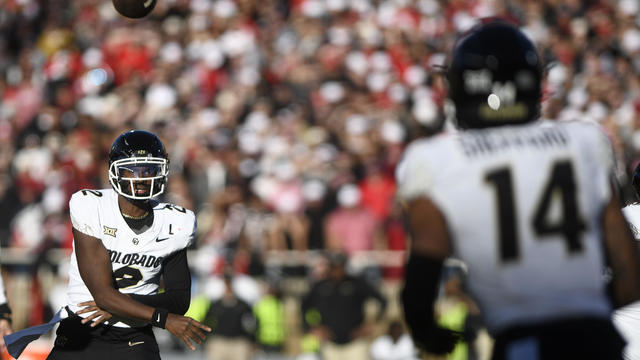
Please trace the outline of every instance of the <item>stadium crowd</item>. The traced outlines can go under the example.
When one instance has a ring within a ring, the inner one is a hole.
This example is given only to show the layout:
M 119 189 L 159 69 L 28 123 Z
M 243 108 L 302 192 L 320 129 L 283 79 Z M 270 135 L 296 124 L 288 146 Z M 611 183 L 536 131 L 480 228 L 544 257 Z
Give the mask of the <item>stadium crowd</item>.
M 3 248 L 20 249 L 43 260 L 50 249 L 71 249 L 72 240 L 67 203 L 72 193 L 83 188 L 108 188 L 107 155 L 113 139 L 126 129 L 139 128 L 156 132 L 168 148 L 172 171 L 166 200 L 196 211 L 199 227 L 192 262 L 197 279 L 221 273 L 228 264 L 238 273 L 260 276 L 273 270 L 265 267 L 270 251 L 342 250 L 352 257 L 365 250 L 404 250 L 405 238 L 399 207 L 394 201 L 394 169 L 406 144 L 416 137 L 432 135 L 447 127 L 446 85 L 440 75 L 456 35 L 471 28 L 479 18 L 502 15 L 522 25 L 538 46 L 547 66 L 542 117 L 554 121 L 576 120 L 598 122 L 605 128 L 616 150 L 620 182 L 625 184 L 640 155 L 640 6 L 636 0 L 510 0 L 160 0 L 152 14 L 143 20 L 126 20 L 115 12 L 110 1 L 96 0 L 0 0 L 0 206 L 0 242 Z M 399 268 L 386 268 L 370 277 L 392 279 L 402 275 Z M 38 267 L 11 266 L 9 276 L 19 271 L 36 273 Z

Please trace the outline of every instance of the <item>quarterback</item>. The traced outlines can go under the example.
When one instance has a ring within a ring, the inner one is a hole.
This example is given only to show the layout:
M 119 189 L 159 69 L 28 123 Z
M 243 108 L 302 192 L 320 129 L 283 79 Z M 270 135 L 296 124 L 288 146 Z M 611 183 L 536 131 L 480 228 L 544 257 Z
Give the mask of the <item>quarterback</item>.
M 152 200 L 164 191 L 169 171 L 169 161 L 163 145 L 154 134 L 139 130 L 124 132 L 115 140 L 110 150 L 108 176 L 113 189 L 83 190 L 73 194 L 69 203 L 74 240 L 70 266 L 66 309 L 69 316 L 60 322 L 53 350 L 47 359 L 160 359 L 158 347 L 151 326 L 165 328 L 194 349 L 192 341 L 200 344 L 209 328 L 188 317 L 182 316 L 188 308 L 190 300 L 190 275 L 185 251 L 193 240 L 196 225 L 193 212 L 182 207 Z M 164 285 L 164 292 L 158 292 L 161 277 Z
M 404 203 L 412 241 L 402 298 L 406 319 L 416 344 L 431 352 L 448 353 L 462 334 L 435 326 L 433 309 L 444 258 L 451 255 L 467 263 L 469 290 L 480 306 L 487 328 L 495 340 L 493 359 L 521 360 L 526 359 L 621 359 L 624 342 L 611 321 L 612 309 L 640 299 L 640 278 L 638 252 L 629 228 L 621 212 L 615 185 L 612 181 L 613 155 L 608 139 L 595 125 L 583 122 L 550 123 L 547 127 L 536 123 L 540 108 L 542 65 L 534 45 L 516 26 L 503 20 L 494 19 L 481 24 L 459 39 L 454 48 L 447 74 L 449 96 L 455 107 L 457 124 L 461 131 L 418 140 L 409 146 L 397 170 L 398 194 Z M 603 273 L 607 264 L 611 268 L 612 282 L 609 288 Z

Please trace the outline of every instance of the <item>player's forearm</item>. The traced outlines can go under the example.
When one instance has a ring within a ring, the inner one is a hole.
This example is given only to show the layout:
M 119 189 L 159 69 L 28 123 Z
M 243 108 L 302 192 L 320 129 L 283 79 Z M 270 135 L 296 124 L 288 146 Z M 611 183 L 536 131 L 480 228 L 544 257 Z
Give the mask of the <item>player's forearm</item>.
M 627 249 L 622 248 L 608 248 L 611 258 L 610 265 L 612 272 L 613 303 L 616 308 L 624 306 L 636 301 L 640 300 L 640 288 L 638 274 L 638 268 L 636 260 L 631 259 L 636 257 L 637 251 L 633 243 L 629 243 Z M 608 236 L 614 236 L 623 237 L 627 235 L 620 231 L 611 231 Z
M 612 280 L 614 306 L 619 307 L 629 304 L 640 299 L 640 261 L 638 258 L 638 249 L 635 241 L 627 223 L 619 209 L 618 203 L 613 199 L 606 209 L 604 217 L 604 225 L 605 245 L 613 275 Z
M 121 293 L 113 287 L 111 264 L 109 255 L 99 239 L 80 232 L 74 228 L 73 230 L 74 240 L 77 262 L 81 278 L 94 299 L 97 306 L 103 310 L 115 315 L 128 318 L 150 322 L 156 309 L 140 303 Z
M 168 290 L 163 293 L 151 295 L 128 294 L 131 298 L 143 304 L 156 308 L 162 308 L 166 309 L 171 313 L 182 315 L 186 313 L 190 304 L 190 292 L 187 290 Z
M 99 308 L 112 314 L 121 317 L 149 322 L 152 318 L 155 310 L 154 307 L 148 306 L 125 295 L 113 288 L 105 288 L 91 293 L 93 294 L 96 304 Z

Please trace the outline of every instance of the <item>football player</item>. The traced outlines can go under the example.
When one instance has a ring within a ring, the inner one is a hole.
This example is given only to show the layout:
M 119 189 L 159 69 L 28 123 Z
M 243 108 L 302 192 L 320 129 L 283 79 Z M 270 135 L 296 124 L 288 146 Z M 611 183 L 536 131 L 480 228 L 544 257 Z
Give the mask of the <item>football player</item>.
M 627 360 L 640 360 L 640 301 L 619 309 L 615 312 L 613 317 L 615 325 L 622 333 L 628 343 L 624 351 L 624 358 Z M 629 223 L 636 240 L 640 240 L 640 203 L 636 202 L 628 205 L 622 209 L 624 216 Z M 640 200 L 640 164 L 635 168 L 632 180 L 632 184 L 637 196 Z
M 624 342 L 611 321 L 612 309 L 640 299 L 640 270 L 635 242 L 621 212 L 613 177 L 613 154 L 608 140 L 597 126 L 584 122 L 565 122 L 542 126 L 538 123 L 541 93 L 541 61 L 534 45 L 516 26 L 503 20 L 492 19 L 481 24 L 458 39 L 446 74 L 459 131 L 419 140 L 409 146 L 397 171 L 398 195 L 404 203 L 412 241 L 402 296 L 406 319 L 416 343 L 428 351 L 447 354 L 461 335 L 438 327 L 434 323 L 433 305 L 444 259 L 451 255 L 467 263 L 469 290 L 480 306 L 488 330 L 495 340 L 493 359 L 620 359 Z M 603 269 L 609 264 L 613 279 L 609 293 Z
M 47 359 L 160 359 L 158 347 L 152 331 L 152 326 L 164 328 L 181 339 L 193 350 L 193 342 L 200 344 L 210 328 L 188 317 L 181 316 L 187 311 L 190 301 L 190 274 L 185 250 L 193 242 L 196 225 L 193 212 L 182 207 L 152 200 L 164 191 L 169 173 L 169 161 L 163 145 L 154 134 L 139 130 L 124 132 L 115 140 L 110 150 L 108 176 L 113 189 L 83 190 L 73 194 L 69 203 L 74 239 L 69 274 L 67 318 L 61 321 L 53 349 Z M 159 281 L 163 278 L 164 292 L 159 293 Z

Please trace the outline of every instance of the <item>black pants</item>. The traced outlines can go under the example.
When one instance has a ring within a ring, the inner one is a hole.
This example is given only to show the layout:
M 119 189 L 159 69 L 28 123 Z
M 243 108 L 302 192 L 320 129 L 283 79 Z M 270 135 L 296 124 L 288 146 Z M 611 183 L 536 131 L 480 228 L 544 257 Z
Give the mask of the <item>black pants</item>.
M 569 359 L 592 360 L 621 360 L 625 342 L 609 319 L 588 318 L 571 319 L 523 327 L 513 328 L 496 335 L 492 360 L 515 360 L 524 359 L 547 360 L 565 360 Z
M 93 328 L 88 324 L 82 324 L 80 316 L 70 313 L 69 317 L 61 321 L 57 331 L 54 346 L 47 359 L 52 360 L 152 360 L 160 360 L 158 346 L 150 325 L 142 328 L 120 328 L 111 326 L 99 325 Z

